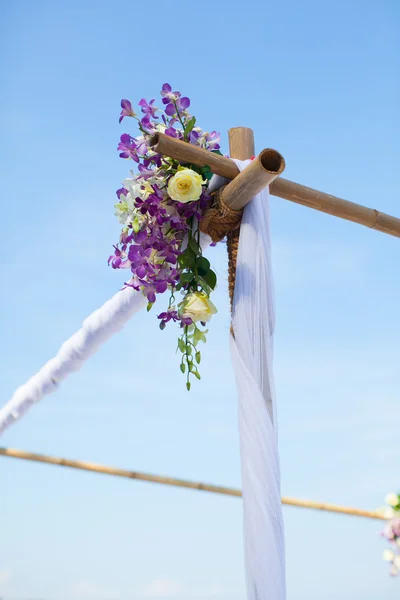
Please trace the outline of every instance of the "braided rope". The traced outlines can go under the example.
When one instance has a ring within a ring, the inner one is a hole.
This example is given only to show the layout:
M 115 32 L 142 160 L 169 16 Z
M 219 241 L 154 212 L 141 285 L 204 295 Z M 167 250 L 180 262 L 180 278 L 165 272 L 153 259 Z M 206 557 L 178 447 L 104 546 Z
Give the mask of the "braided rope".
M 222 194 L 224 186 L 212 194 L 213 198 L 213 202 L 210 208 L 206 212 L 200 222 L 200 230 L 204 233 L 209 235 L 214 243 L 218 242 L 227 236 L 228 264 L 228 279 L 229 293 L 232 310 L 234 288 L 235 286 L 237 254 L 239 241 L 240 227 L 243 211 L 237 211 L 233 210 L 225 204 L 222 198 Z

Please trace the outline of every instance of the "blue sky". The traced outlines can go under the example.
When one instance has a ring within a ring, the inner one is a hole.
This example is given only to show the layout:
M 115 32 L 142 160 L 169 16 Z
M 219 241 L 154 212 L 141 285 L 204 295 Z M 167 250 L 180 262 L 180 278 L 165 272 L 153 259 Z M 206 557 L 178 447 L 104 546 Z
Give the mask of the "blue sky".
M 120 98 L 154 98 L 166 80 L 189 96 L 200 126 L 221 131 L 226 152 L 228 127 L 244 125 L 255 129 L 257 149 L 273 146 L 286 156 L 286 178 L 399 216 L 399 4 L 395 1 L 255 2 L 163 2 L 118 4 L 101 0 L 58 2 L 4 0 L 0 8 L 2 94 L 0 99 L 1 245 L 1 403 L 48 360 L 89 314 L 119 289 L 124 275 L 108 268 L 106 262 L 120 228 L 113 214 L 115 191 L 131 166 L 118 158 L 115 144 L 131 123 L 118 124 Z M 273 197 L 271 201 L 277 316 L 275 371 L 279 410 L 283 494 L 370 508 L 380 507 L 387 492 L 399 487 L 399 322 L 398 315 L 400 247 L 399 240 Z M 8 600 L 50 600 L 241 599 L 245 598 L 240 500 L 3 459 L 0 463 L 0 594 Z M 221 280 L 216 296 L 219 312 L 213 320 L 202 368 L 203 380 L 187 394 L 174 351 L 176 330 L 159 331 L 152 312 L 134 319 L 54 395 L 47 398 L 3 435 L 0 445 L 238 487 L 240 479 L 235 388 L 228 347 L 229 319 L 226 258 L 223 247 L 208 252 Z M 398 599 L 400 581 L 390 579 L 380 556 L 386 544 L 379 538 L 380 523 L 285 507 L 288 596 L 291 600 L 378 600 Z

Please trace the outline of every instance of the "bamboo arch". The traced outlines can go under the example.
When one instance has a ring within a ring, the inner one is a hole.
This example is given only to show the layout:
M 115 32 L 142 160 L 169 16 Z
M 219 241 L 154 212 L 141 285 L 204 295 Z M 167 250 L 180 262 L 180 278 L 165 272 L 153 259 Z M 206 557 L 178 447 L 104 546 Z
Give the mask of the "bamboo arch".
M 0 455 L 2 456 L 65 467 L 92 472 L 159 484 L 236 497 L 242 497 L 242 492 L 238 489 L 169 477 L 151 474 L 138 471 L 132 471 L 94 463 L 44 455 L 11 448 L 0 448 Z M 282 497 L 282 504 L 290 506 L 361 517 L 380 520 L 387 520 L 382 510 L 369 510 L 343 506 L 338 505 L 288 497 Z

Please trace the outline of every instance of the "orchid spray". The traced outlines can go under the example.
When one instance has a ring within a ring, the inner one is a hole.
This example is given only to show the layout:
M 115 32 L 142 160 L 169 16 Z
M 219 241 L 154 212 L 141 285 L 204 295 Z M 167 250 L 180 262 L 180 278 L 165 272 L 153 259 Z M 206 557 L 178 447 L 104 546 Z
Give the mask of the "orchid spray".
M 126 116 L 137 121 L 140 135 L 133 137 L 127 133 L 121 135 L 118 151 L 121 158 L 133 160 L 137 165 L 137 173 L 131 172 L 132 177 L 123 180 L 123 187 L 117 190 L 118 201 L 115 207 L 115 213 L 123 227 L 120 237 L 108 262 L 115 269 L 129 269 L 130 277 L 124 286 L 130 286 L 144 294 L 148 302 L 147 309 L 151 309 L 159 294 L 169 293 L 169 299 L 165 310 L 158 315 L 160 329 L 164 329 L 169 321 L 176 322 L 182 331 L 178 339 L 178 349 L 181 354 L 180 370 L 186 375 L 186 387 L 190 391 L 192 375 L 200 380 L 199 368 L 201 353 L 197 346 L 199 342 L 206 342 L 206 324 L 217 311 L 210 298 L 218 280 L 207 259 L 203 256 L 200 241 L 199 223 L 211 202 L 211 197 L 207 190 L 212 174 L 209 166 L 201 167 L 191 164 L 182 165 L 172 158 L 158 154 L 151 149 L 149 144 L 151 136 L 160 132 L 166 135 L 220 154 L 220 135 L 216 132 L 203 132 L 196 124 L 196 119 L 189 114 L 190 100 L 166 83 L 162 87 L 161 94 L 163 111 L 155 106 L 155 99 L 148 101 L 143 99 L 138 102 L 140 115 L 135 112 L 130 101 L 126 99 L 121 101 L 120 124 Z
M 387 539 L 391 546 L 391 548 L 386 549 L 383 554 L 383 559 L 387 561 L 391 564 L 390 575 L 395 576 L 400 575 L 400 494 L 392 492 L 386 496 L 386 504 L 388 505 L 383 511 L 384 516 L 388 519 L 388 521 L 382 533 L 382 536 Z

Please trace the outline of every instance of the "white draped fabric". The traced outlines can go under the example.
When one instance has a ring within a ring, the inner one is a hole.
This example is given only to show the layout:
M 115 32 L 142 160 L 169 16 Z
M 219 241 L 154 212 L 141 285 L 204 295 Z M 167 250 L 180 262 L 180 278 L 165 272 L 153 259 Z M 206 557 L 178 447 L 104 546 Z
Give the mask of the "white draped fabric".
M 233 306 L 233 326 L 234 334 L 231 338 L 231 352 L 238 392 L 238 399 L 244 521 L 244 544 L 247 592 L 248 600 L 286 600 L 284 533 L 281 502 L 279 458 L 278 453 L 277 418 L 273 371 L 273 342 L 275 318 L 270 243 L 269 214 L 269 194 L 266 188 L 245 207 L 240 232 Z M 215 190 L 227 181 L 215 176 L 210 183 Z M 241 171 L 251 162 L 235 160 Z
M 127 287 L 116 294 L 101 307 L 90 315 L 83 323 L 82 328 L 63 344 L 55 357 L 50 360 L 32 377 L 23 385 L 16 390 L 10 400 L 0 411 L 0 434 L 10 425 L 22 417 L 32 405 L 38 402 L 43 396 L 56 390 L 59 382 L 67 377 L 71 373 L 79 370 L 90 356 L 94 354 L 104 342 L 123 328 L 130 318 L 138 311 L 146 305 L 146 300 L 141 293 Z
M 268 190 L 263 190 L 245 208 L 240 233 L 233 311 L 233 326 L 235 337 L 231 337 L 231 351 L 239 398 L 239 418 L 244 520 L 244 546 L 248 600 L 285 600 L 285 568 L 283 523 L 281 505 L 276 406 L 272 366 L 274 326 L 275 319 L 270 251 L 269 210 Z M 81 368 L 86 360 L 108 339 L 122 328 L 133 315 L 147 304 L 145 298 L 130 287 L 118 293 L 85 320 L 81 329 L 63 344 L 56 356 L 44 365 L 41 370 L 15 392 L 11 399 L 0 411 L 0 433 L 19 418 L 46 394 L 53 392 L 60 381 Z M 214 175 L 210 189 L 215 189 L 227 181 Z M 236 161 L 242 171 L 251 161 Z M 201 246 L 206 247 L 210 240 L 205 237 Z
M 270 247 L 269 212 L 269 196 L 267 188 L 259 194 L 245 207 L 240 232 L 233 309 L 233 326 L 234 334 L 231 338 L 231 351 L 239 398 L 239 419 L 244 519 L 244 543 L 248 600 L 284 600 L 286 596 L 285 585 L 285 557 L 278 449 L 277 418 L 273 371 L 273 342 L 275 318 Z M 241 171 L 250 161 L 243 162 L 236 161 Z
M 0 435 L 9 426 L 19 419 L 36 403 L 42 399 L 45 394 L 50 394 L 56 390 L 60 381 L 66 378 L 72 373 L 79 370 L 88 359 L 109 339 L 123 328 L 133 315 L 147 305 L 147 301 L 141 293 L 128 286 L 116 294 L 98 309 L 91 314 L 83 323 L 82 328 L 63 344 L 55 357 L 50 360 L 33 376 L 23 385 L 18 388 L 5 406 L 0 411 Z M 201 246 L 204 250 L 212 242 L 208 235 L 201 235 Z

